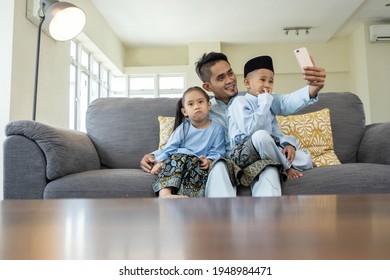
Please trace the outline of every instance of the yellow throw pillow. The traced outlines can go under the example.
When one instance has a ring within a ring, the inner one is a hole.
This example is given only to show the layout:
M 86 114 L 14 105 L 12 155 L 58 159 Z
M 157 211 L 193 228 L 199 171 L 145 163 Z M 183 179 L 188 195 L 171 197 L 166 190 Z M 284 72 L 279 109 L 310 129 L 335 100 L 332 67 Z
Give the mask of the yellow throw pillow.
M 163 149 L 165 146 L 169 138 L 173 131 L 175 117 L 170 117 L 158 116 L 159 126 L 160 124 L 159 143 L 159 149 Z
M 334 165 L 341 164 L 334 151 L 333 139 L 329 109 L 327 108 L 318 111 L 301 115 L 277 116 L 278 121 L 282 132 L 286 135 L 294 135 L 297 139 L 300 145 L 300 150 L 308 150 L 311 154 L 314 164 L 318 166 Z

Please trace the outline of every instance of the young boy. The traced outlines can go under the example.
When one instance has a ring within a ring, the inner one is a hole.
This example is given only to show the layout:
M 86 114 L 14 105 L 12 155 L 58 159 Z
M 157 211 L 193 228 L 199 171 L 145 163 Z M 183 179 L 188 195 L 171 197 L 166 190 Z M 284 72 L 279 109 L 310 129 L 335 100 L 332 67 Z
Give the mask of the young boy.
M 253 145 L 251 137 L 262 138 L 260 147 L 255 147 L 261 159 L 272 159 L 282 164 L 287 173 L 288 178 L 292 179 L 302 177 L 303 173 L 301 171 L 313 168 L 310 152 L 299 150 L 297 139 L 293 136 L 285 136 L 281 131 L 275 115 L 271 108 L 273 97 L 272 93 L 274 81 L 274 71 L 272 59 L 268 56 L 260 56 L 252 59 L 247 62 L 244 67 L 244 83 L 247 89 L 247 93 L 243 96 L 237 96 L 232 103 L 228 110 L 229 137 L 233 148 L 232 155 L 232 159 L 236 161 L 242 161 L 234 156 L 243 157 L 247 156 L 242 150 L 248 142 Z

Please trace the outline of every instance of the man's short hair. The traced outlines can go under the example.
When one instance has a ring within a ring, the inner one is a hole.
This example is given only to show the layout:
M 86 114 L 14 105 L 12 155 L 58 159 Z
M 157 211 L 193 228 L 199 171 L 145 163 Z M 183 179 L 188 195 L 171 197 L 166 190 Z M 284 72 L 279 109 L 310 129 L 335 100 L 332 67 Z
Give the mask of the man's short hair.
M 211 72 L 211 67 L 215 65 L 217 62 L 222 60 L 225 61 L 230 64 L 227 58 L 227 56 L 222 53 L 212 52 L 208 53 L 206 53 L 195 63 L 196 67 L 196 72 L 199 77 L 204 83 L 206 82 L 210 82 Z

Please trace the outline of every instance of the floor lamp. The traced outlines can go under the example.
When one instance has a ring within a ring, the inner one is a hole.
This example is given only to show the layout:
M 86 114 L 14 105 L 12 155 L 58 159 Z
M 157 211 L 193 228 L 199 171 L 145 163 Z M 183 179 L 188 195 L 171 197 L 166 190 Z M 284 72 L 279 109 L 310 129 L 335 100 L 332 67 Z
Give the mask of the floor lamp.
M 56 0 L 40 0 L 40 6 L 38 11 L 38 15 L 40 19 L 38 26 L 37 43 L 36 53 L 35 76 L 33 106 L 33 111 L 32 120 L 36 120 L 37 95 L 38 85 L 40 50 L 40 46 L 42 26 L 45 25 L 47 31 L 52 38 L 58 41 L 66 41 L 71 39 L 78 35 L 84 28 L 86 21 L 86 16 L 83 10 L 68 2 L 60 2 Z

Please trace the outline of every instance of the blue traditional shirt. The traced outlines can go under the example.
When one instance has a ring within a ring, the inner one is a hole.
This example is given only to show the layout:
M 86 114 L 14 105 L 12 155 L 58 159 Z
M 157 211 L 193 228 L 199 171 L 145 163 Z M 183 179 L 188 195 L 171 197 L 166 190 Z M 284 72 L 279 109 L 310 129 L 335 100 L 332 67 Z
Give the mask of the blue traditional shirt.
M 298 149 L 298 140 L 293 136 L 285 136 L 281 131 L 275 115 L 272 110 L 271 107 L 273 100 L 273 95 L 267 93 L 256 96 L 248 93 L 244 96 L 237 96 L 229 107 L 228 110 L 228 128 L 230 141 L 230 145 L 233 147 L 238 144 L 247 140 L 255 132 L 259 130 L 266 130 L 269 134 L 278 138 L 282 147 L 283 147 L 289 144 Z
M 311 98 L 309 94 L 309 86 L 306 86 L 298 90 L 289 94 L 280 94 L 274 93 L 272 94 L 273 98 L 271 106 L 272 112 L 276 115 L 281 115 L 286 116 L 294 113 L 305 107 L 318 101 L 318 94 L 315 98 Z M 228 129 L 229 128 L 228 121 L 228 109 L 236 97 L 240 96 L 242 95 L 236 95 L 235 97 L 231 98 L 228 104 L 226 104 L 221 101 L 214 98 L 210 99 L 212 107 L 209 113 L 209 118 L 217 121 L 222 125 L 225 130 L 225 142 L 226 154 L 229 155 L 233 147 L 231 145 Z
M 193 126 L 190 121 L 186 121 L 176 128 L 174 132 L 171 135 L 164 149 L 152 153 L 156 156 L 155 161 L 162 162 L 172 154 L 176 153 L 180 153 L 199 156 L 204 155 L 211 160 L 216 160 L 225 156 L 225 133 L 223 128 L 217 121 L 212 121 L 208 127 L 200 129 Z

